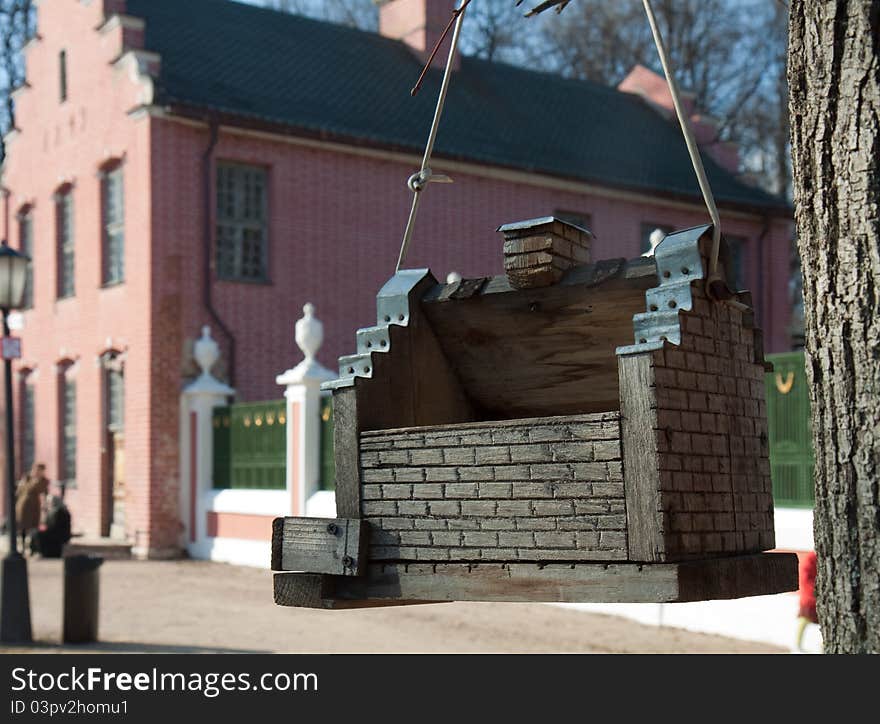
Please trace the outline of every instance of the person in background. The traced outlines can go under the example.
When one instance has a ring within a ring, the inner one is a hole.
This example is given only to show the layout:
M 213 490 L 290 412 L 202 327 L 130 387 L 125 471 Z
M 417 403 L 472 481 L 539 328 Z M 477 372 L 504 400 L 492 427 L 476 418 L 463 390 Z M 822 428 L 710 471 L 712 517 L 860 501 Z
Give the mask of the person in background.
M 44 558 L 60 558 L 65 544 L 71 539 L 71 516 L 68 509 L 63 500 L 63 496 L 57 495 L 50 495 L 48 502 L 48 509 L 45 522 L 45 528 L 32 536 L 31 541 L 31 549 L 33 553 L 38 553 Z
M 817 556 L 813 550 L 799 558 L 799 608 L 796 641 L 797 650 L 802 651 L 804 633 L 808 624 L 818 624 L 818 619 L 816 605 L 815 586 L 817 571 Z
M 30 473 L 21 480 L 16 491 L 16 504 L 15 509 L 16 521 L 21 535 L 22 553 L 27 550 L 26 544 L 27 536 L 38 529 L 41 521 L 44 499 L 49 489 L 49 481 L 45 475 L 46 466 L 41 463 L 34 463 Z

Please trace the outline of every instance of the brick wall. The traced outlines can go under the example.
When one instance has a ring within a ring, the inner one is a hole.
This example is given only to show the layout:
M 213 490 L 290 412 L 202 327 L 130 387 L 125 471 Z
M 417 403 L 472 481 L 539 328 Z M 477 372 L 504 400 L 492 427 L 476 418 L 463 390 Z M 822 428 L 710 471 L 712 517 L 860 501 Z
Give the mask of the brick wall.
M 49 464 L 50 478 L 59 475 L 57 362 L 78 359 L 78 487 L 68 493 L 76 530 L 98 536 L 108 512 L 101 381 L 95 359 L 110 348 L 126 350 L 126 519 L 129 536 L 141 550 L 156 554 L 173 550 L 179 542 L 178 487 L 178 394 L 186 375 L 194 373 L 189 353 L 203 323 L 210 323 L 225 352 L 216 372 L 228 365 L 227 341 L 204 307 L 204 195 L 201 164 L 210 136 L 207 126 L 130 112 L 142 104 L 145 91 L 130 67 L 111 65 L 125 47 L 139 45 L 138 33 L 119 27 L 98 31 L 106 8 L 121 6 L 120 0 L 86 3 L 69 0 L 44 0 L 39 7 L 39 36 L 27 48 L 28 86 L 16 95 L 17 132 L 4 162 L 3 183 L 10 190 L 7 238 L 17 239 L 16 212 L 26 204 L 34 207 L 36 289 L 34 309 L 24 313 L 24 357 L 14 368 L 32 370 L 36 397 L 36 456 Z M 275 375 L 299 360 L 291 329 L 305 301 L 315 302 L 327 334 L 320 360 L 334 368 L 336 355 L 350 352 L 354 329 L 373 323 L 374 295 L 391 274 L 411 196 L 404 183 L 420 160 L 415 149 L 408 155 L 378 155 L 222 128 L 213 157 L 217 159 L 264 165 L 269 171 L 269 251 L 271 284 L 212 283 L 214 306 L 236 339 L 236 386 L 241 400 L 278 398 Z M 431 266 L 440 280 L 452 269 L 472 277 L 501 271 L 501 240 L 494 230 L 499 224 L 563 210 L 592 216 L 596 258 L 638 256 L 640 225 L 647 222 L 684 228 L 706 221 L 699 203 L 683 204 L 496 169 L 450 168 L 438 161 L 456 180 L 422 208 L 408 266 Z M 747 285 L 766 288 L 758 301 L 771 351 L 786 349 L 788 222 L 776 219 L 766 230 L 758 216 L 725 212 L 725 233 L 745 237 Z M 100 286 L 100 208 L 98 168 L 110 158 L 125 158 L 126 283 L 108 288 Z M 75 199 L 76 297 L 56 301 L 53 192 L 63 180 L 73 181 Z M 70 59 L 67 101 L 58 99 L 58 52 L 65 48 Z
M 392 274 L 411 197 L 404 181 L 419 163 L 321 149 L 307 147 L 276 138 L 221 130 L 213 159 L 263 166 L 269 170 L 269 259 L 271 284 L 213 282 L 213 306 L 236 338 L 236 388 L 242 401 L 277 398 L 276 375 L 299 360 L 291 328 L 306 301 L 314 303 L 326 335 L 318 356 L 323 365 L 335 370 L 338 356 L 351 353 L 355 329 L 375 324 L 375 294 Z M 444 185 L 438 198 L 420 208 L 419 229 L 406 261 L 407 268 L 429 267 L 441 282 L 453 270 L 469 278 L 503 273 L 503 238 L 494 230 L 502 223 L 547 215 L 557 210 L 579 211 L 592 216 L 594 259 L 634 258 L 640 254 L 640 226 L 643 220 L 684 229 L 705 222 L 705 212 L 620 199 L 478 175 L 455 170 L 455 184 Z M 186 345 L 197 338 L 202 324 L 211 324 L 224 355 L 216 370 L 222 377 L 227 363 L 227 342 L 203 307 L 202 291 L 203 196 L 202 157 L 210 141 L 207 128 L 153 117 L 154 219 L 157 265 L 165 254 L 177 256 L 187 282 L 181 289 L 179 317 Z M 734 217 L 725 228 L 752 241 L 761 229 L 755 221 Z M 784 305 L 775 300 L 765 307 L 773 313 Z M 173 350 L 176 364 L 186 351 Z M 751 243 L 745 264 L 751 272 Z M 350 184 L 340 186 L 335 179 L 350 178 Z M 787 276 L 773 276 L 785 288 Z M 782 234 L 776 242 L 788 249 Z M 278 314 L 265 315 L 266 308 L 278 310 Z M 778 323 L 781 331 L 787 323 L 787 316 Z M 781 336 L 778 349 L 788 349 Z
M 753 329 L 749 312 L 743 313 L 724 304 L 708 301 L 701 284 L 693 284 L 692 291 L 694 298 L 693 311 L 681 313 L 682 334 L 681 345 L 652 353 L 656 389 L 657 425 L 661 499 L 667 557 L 757 552 L 774 548 L 773 506 L 764 389 L 764 369 L 759 330 Z
M 58 363 L 71 360 L 77 387 L 77 484 L 66 492 L 75 530 L 94 537 L 105 531 L 110 508 L 105 403 L 99 355 L 110 350 L 125 352 L 125 480 L 127 492 L 125 521 L 130 539 L 147 546 L 155 517 L 150 509 L 151 465 L 159 454 L 149 441 L 151 394 L 149 371 L 159 353 L 151 344 L 149 307 L 151 275 L 150 118 L 130 114 L 140 101 L 141 88 L 127 67 L 114 67 L 113 62 L 123 51 L 123 28 L 96 30 L 103 20 L 103 3 L 44 0 L 38 8 L 38 35 L 25 50 L 28 84 L 16 96 L 16 124 L 20 130 L 9 145 L 3 169 L 3 184 L 10 190 L 6 234 L 14 247 L 18 244 L 17 212 L 26 204 L 32 207 L 34 230 L 34 306 L 23 313 L 23 359 L 15 363 L 15 371 L 30 370 L 35 396 L 36 459 L 46 463 L 49 479 L 58 480 L 61 466 Z M 102 286 L 100 167 L 111 159 L 122 160 L 125 195 L 125 282 L 109 286 Z M 72 183 L 75 294 L 67 299 L 56 299 L 56 233 L 53 194 L 62 182 Z M 63 48 L 68 55 L 68 99 L 59 99 L 58 56 Z
M 475 561 L 624 560 L 627 556 L 626 524 L 618 413 L 613 413 L 406 429 L 362 433 L 360 447 L 364 517 L 371 523 L 369 560 Z

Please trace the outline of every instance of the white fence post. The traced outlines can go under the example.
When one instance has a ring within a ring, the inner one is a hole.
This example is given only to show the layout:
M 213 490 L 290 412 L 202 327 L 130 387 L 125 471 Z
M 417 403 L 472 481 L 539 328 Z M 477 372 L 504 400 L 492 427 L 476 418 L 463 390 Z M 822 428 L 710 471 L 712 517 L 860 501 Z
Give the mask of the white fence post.
M 295 324 L 295 341 L 305 357 L 299 364 L 276 377 L 277 384 L 285 387 L 286 409 L 286 487 L 291 507 L 291 515 L 334 515 L 334 511 L 314 498 L 320 487 L 320 464 L 321 454 L 320 433 L 321 383 L 337 376 L 315 360 L 315 356 L 323 341 L 323 324 L 314 316 L 315 306 L 309 303 L 303 307 L 303 317 Z
M 206 518 L 205 495 L 213 486 L 213 432 L 212 421 L 214 408 L 226 405 L 235 390 L 213 377 L 210 371 L 219 357 L 219 347 L 211 337 L 210 327 L 204 325 L 201 338 L 194 344 L 194 357 L 202 372 L 200 376 L 183 390 L 181 398 L 180 448 L 181 454 L 180 508 L 184 534 L 183 546 L 195 557 L 206 557 L 197 553 L 206 543 Z

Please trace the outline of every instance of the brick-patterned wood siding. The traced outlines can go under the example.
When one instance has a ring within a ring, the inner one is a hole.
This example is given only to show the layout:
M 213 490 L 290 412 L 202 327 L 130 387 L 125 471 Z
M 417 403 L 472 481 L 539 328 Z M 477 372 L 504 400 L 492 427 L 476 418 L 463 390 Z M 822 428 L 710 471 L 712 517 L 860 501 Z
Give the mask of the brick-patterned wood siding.
M 362 512 L 371 525 L 370 560 L 467 561 L 585 561 L 624 560 L 627 556 L 626 523 L 618 412 L 585 415 L 367 432 L 361 435 L 360 452 L 363 488 Z
M 682 345 L 653 353 L 657 411 L 657 439 L 666 554 L 670 559 L 707 555 L 757 552 L 774 548 L 774 524 L 765 397 L 763 355 L 760 330 L 752 328 L 751 316 L 721 303 L 711 303 L 695 285 L 693 310 L 682 314 Z

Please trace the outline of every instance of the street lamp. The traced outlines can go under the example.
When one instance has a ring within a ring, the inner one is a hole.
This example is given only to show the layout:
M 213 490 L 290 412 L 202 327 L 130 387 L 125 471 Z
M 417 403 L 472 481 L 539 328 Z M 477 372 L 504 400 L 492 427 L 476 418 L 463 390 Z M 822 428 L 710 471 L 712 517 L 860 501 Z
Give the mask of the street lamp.
M 0 246 L 0 307 L 3 325 L 3 354 L 5 374 L 6 453 L 7 511 L 9 542 L 9 551 L 2 564 L 2 599 L 0 603 L 0 641 L 7 643 L 19 643 L 32 641 L 27 570 L 26 560 L 17 548 L 15 509 L 14 442 L 14 424 L 12 386 L 12 350 L 6 347 L 10 336 L 8 317 L 10 311 L 21 306 L 26 283 L 29 258 L 8 246 L 5 241 Z

